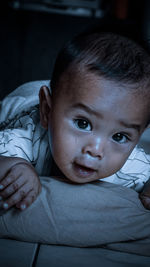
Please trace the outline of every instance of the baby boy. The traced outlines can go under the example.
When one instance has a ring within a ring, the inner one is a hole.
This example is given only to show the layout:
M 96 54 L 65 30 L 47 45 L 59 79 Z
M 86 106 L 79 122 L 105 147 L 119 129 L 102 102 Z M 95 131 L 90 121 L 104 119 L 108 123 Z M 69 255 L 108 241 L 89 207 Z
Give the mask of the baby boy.
M 14 144 L 13 138 L 8 141 L 6 150 L 6 144 L 0 143 L 0 188 L 1 206 L 5 209 L 15 206 L 22 210 L 28 207 L 36 198 L 42 189 L 38 175 L 49 175 L 59 176 L 73 183 L 89 183 L 100 179 L 132 188 L 139 192 L 139 196 L 145 208 L 150 209 L 150 156 L 136 146 L 144 130 L 149 126 L 150 118 L 150 56 L 144 49 L 134 42 L 122 36 L 107 32 L 80 35 L 68 43 L 61 51 L 56 61 L 50 85 L 51 89 L 44 85 L 41 88 L 39 94 L 40 104 L 30 108 L 8 122 L 1 122 L 0 127 L 2 136 L 9 133 L 17 139 L 18 145 Z M 37 161 L 43 166 L 39 170 L 48 169 L 46 173 L 38 170 Z M 26 138 L 22 139 L 20 135 L 22 130 L 26 131 Z M 44 150 L 40 150 L 41 142 L 43 142 Z M 23 155 L 18 152 L 27 150 Z M 10 153 L 14 145 L 14 154 Z M 40 120 L 37 113 L 40 112 Z M 17 122 L 13 123 L 15 118 Z

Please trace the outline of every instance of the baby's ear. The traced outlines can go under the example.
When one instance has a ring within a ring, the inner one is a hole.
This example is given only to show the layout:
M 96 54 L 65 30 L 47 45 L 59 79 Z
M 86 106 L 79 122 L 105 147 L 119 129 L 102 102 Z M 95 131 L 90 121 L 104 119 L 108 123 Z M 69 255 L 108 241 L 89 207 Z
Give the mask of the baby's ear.
M 49 117 L 51 110 L 51 97 L 49 89 L 47 86 L 42 86 L 40 89 L 39 94 L 40 110 L 40 121 L 42 126 L 46 129 L 48 129 L 48 123 Z

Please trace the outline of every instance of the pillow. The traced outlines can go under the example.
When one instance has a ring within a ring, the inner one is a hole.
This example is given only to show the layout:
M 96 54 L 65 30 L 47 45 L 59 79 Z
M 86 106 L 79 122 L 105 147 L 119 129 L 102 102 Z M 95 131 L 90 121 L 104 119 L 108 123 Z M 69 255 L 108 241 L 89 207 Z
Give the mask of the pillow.
M 99 181 L 87 184 L 71 184 L 70 182 L 59 179 L 46 177 L 41 177 L 42 191 L 36 201 L 29 207 L 23 211 L 13 208 L 0 215 L 0 238 L 10 238 L 23 241 L 33 242 L 37 242 L 45 244 L 52 244 L 65 245 L 79 247 L 88 247 L 101 246 L 103 247 L 141 255 L 150 256 L 150 211 L 146 210 L 141 203 L 136 192 L 131 189 L 105 182 Z

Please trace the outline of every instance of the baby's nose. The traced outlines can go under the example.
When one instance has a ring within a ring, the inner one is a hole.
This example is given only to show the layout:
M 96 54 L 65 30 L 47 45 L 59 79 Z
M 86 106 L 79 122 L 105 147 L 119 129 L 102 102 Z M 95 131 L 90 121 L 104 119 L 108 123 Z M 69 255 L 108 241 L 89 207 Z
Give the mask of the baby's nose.
M 90 155 L 91 157 L 95 157 L 101 159 L 104 157 L 105 140 L 99 137 L 92 137 L 94 138 L 90 138 L 90 140 L 83 146 L 82 153 L 86 154 L 86 153 Z

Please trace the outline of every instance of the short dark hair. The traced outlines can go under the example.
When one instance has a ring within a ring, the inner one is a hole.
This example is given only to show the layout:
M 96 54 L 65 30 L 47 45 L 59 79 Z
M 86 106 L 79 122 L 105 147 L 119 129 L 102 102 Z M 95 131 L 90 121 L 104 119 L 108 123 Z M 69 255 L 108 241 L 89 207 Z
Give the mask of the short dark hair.
M 94 72 L 103 77 L 111 80 L 118 81 L 125 83 L 134 84 L 138 84 L 140 83 L 143 87 L 147 87 L 150 82 L 150 54 L 141 46 L 134 41 L 124 36 L 111 32 L 95 32 L 89 33 L 81 34 L 72 40 L 68 42 L 60 52 L 56 60 L 51 80 L 51 87 L 53 91 L 59 81 L 60 77 L 66 70 L 72 66 L 83 65 L 85 69 L 89 71 Z

